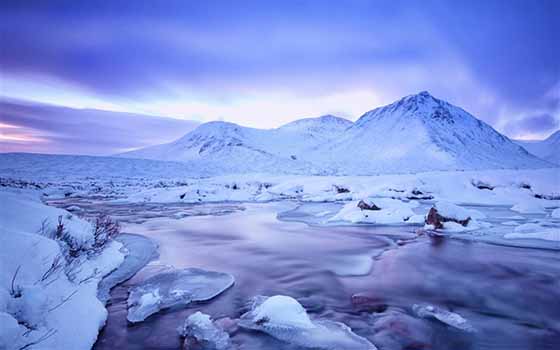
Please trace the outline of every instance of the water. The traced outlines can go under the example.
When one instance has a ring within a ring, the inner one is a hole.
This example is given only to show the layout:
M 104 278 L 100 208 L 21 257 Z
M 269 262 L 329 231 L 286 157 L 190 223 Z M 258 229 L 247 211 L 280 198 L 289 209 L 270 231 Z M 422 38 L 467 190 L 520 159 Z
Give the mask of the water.
M 124 231 L 146 235 L 158 243 L 160 256 L 132 279 L 113 290 L 107 325 L 101 333 L 95 349 L 179 349 L 180 341 L 176 330 L 190 314 L 199 311 L 218 317 L 237 318 L 246 310 L 246 301 L 254 295 L 286 294 L 298 299 L 309 312 L 312 318 L 321 317 L 346 323 L 356 333 L 369 339 L 381 349 L 557 349 L 560 345 L 560 252 L 551 250 L 519 248 L 445 238 L 432 238 L 416 234 L 414 227 L 331 227 L 312 226 L 296 221 L 279 221 L 276 214 L 294 209 L 295 203 L 189 205 L 123 205 L 113 206 L 99 202 L 81 201 L 86 216 L 106 212 L 121 220 Z M 128 287 L 168 267 L 197 267 L 230 273 L 236 277 L 236 285 L 212 301 L 188 308 L 161 312 L 136 325 L 128 325 L 126 321 L 126 302 Z M 463 316 L 477 329 L 475 333 L 465 333 L 434 320 L 415 318 L 411 305 L 428 303 L 444 307 Z M 231 335 L 233 342 L 241 349 L 292 349 L 287 345 L 260 333 L 240 330 Z M 194 215 L 179 219 L 182 213 Z M 56 205 L 70 205 L 67 201 Z M 207 215 L 215 211 L 221 215 Z

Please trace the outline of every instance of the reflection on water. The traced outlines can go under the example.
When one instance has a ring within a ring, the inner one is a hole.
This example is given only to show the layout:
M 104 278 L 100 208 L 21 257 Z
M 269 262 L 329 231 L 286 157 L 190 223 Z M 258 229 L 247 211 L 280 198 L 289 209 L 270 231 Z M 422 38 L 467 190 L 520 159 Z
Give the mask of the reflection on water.
M 160 259 L 148 266 L 135 277 L 113 291 L 113 300 L 109 307 L 109 319 L 96 345 L 95 349 L 178 349 L 180 344 L 176 329 L 188 315 L 199 310 L 213 316 L 237 318 L 246 308 L 247 299 L 255 295 L 285 294 L 297 298 L 313 316 L 346 323 L 356 333 L 369 339 L 381 349 L 557 349 L 560 345 L 560 252 L 544 250 L 515 248 L 449 239 L 436 239 L 414 234 L 414 228 L 392 227 L 322 227 L 276 220 L 276 213 L 293 208 L 291 203 L 247 204 L 242 207 L 219 204 L 205 206 L 205 215 L 215 210 L 230 215 L 214 216 L 191 216 L 179 219 L 178 212 L 198 213 L 196 206 L 154 206 L 147 210 L 145 206 L 121 206 L 118 211 L 106 205 L 81 203 L 89 214 L 106 211 L 121 218 L 125 231 L 148 235 L 160 245 Z M 168 266 L 178 267 L 198 267 L 231 273 L 236 279 L 235 286 L 211 302 L 184 309 L 161 312 L 134 326 L 126 324 L 126 300 L 128 287 Z M 473 334 L 464 333 L 434 320 L 417 318 L 412 312 L 412 304 L 429 303 L 450 309 L 466 318 L 478 331 Z M 256 332 L 238 331 L 231 337 L 240 349 L 291 349 L 288 345 Z

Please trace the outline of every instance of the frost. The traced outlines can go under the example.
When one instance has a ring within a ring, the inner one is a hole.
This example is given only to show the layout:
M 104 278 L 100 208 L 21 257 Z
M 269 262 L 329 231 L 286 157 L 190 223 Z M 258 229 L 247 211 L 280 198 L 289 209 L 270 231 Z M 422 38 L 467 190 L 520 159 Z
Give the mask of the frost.
M 138 322 L 142 321 L 151 315 L 163 309 L 179 305 L 187 305 L 193 302 L 210 300 L 225 291 L 233 285 L 234 279 L 232 275 L 225 273 L 216 272 L 195 268 L 187 268 L 187 269 L 164 272 L 147 279 L 141 284 L 131 289 L 128 299 L 128 312 L 127 319 L 131 322 Z
M 278 295 L 271 297 L 259 296 L 254 298 L 251 310 L 241 316 L 239 325 L 244 328 L 262 331 L 273 337 L 300 347 L 333 350 L 372 350 L 377 348 L 366 339 L 356 335 L 346 324 L 321 319 L 311 320 L 306 311 L 296 300 L 288 296 Z
M 425 318 L 433 318 L 443 323 L 458 329 L 468 332 L 474 332 L 475 330 L 473 326 L 465 319 L 460 315 L 436 306 L 430 305 L 423 305 L 415 304 L 412 308 L 415 313 L 420 317 Z
M 183 327 L 180 331 L 181 336 L 185 337 L 184 346 L 185 349 L 190 349 L 194 343 L 204 349 L 221 350 L 228 349 L 231 345 L 229 335 L 222 328 L 218 326 L 211 320 L 210 316 L 200 312 L 196 312 L 187 318 Z

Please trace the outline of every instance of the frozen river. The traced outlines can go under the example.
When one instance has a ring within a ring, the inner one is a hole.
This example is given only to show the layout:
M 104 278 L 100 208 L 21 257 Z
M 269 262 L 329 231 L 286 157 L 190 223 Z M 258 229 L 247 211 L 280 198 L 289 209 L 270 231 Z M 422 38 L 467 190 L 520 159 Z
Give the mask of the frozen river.
M 302 215 L 292 211 L 297 203 L 178 205 L 113 205 L 73 199 L 73 203 L 85 209 L 84 216 L 106 213 L 120 220 L 124 231 L 149 237 L 159 245 L 159 256 L 133 278 L 113 290 L 107 325 L 101 333 L 95 349 L 179 349 L 181 344 L 176 330 L 189 315 L 199 310 L 216 318 L 224 317 L 237 318 L 247 310 L 247 302 L 252 296 L 282 294 L 294 297 L 306 308 L 313 319 L 318 317 L 345 323 L 357 334 L 368 339 L 380 349 L 555 349 L 560 346 L 560 254 L 558 250 L 518 248 L 465 240 L 432 237 L 416 234 L 417 227 L 324 226 L 301 223 Z M 135 325 L 126 324 L 126 301 L 129 287 L 171 266 L 177 268 L 196 267 L 230 273 L 237 279 L 233 287 L 213 300 L 186 308 L 160 312 Z M 413 310 L 414 304 L 430 304 L 455 312 L 470 322 L 475 332 L 465 332 L 433 319 L 420 318 Z M 230 335 L 239 349 L 294 349 L 288 345 L 261 333 L 239 330 Z M 66 206 L 72 204 L 65 201 L 55 204 Z

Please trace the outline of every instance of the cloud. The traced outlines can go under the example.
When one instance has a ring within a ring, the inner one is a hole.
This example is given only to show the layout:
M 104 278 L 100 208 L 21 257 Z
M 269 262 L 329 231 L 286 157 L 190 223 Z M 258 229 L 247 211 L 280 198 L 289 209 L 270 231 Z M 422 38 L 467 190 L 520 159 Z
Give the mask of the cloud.
M 35 3 L 3 2 L 0 6 L 0 33 L 2 40 L 0 59 L 4 81 L 1 93 L 14 97 L 101 108 L 107 104 L 113 109 L 164 115 L 172 108 L 188 119 L 210 120 L 220 118 L 260 127 L 271 127 L 302 115 L 320 115 L 327 109 L 319 102 L 336 100 L 336 96 L 372 96 L 370 100 L 357 102 L 354 98 L 339 99 L 338 113 L 354 119 L 367 110 L 405 95 L 425 90 L 459 105 L 493 125 L 501 127 L 522 116 L 543 113 L 558 116 L 559 96 L 548 93 L 560 84 L 560 48 L 557 44 L 556 20 L 560 15 L 560 1 L 548 0 L 532 3 L 522 0 L 500 1 L 400 1 L 374 1 L 326 2 L 320 1 L 277 2 L 259 1 L 229 2 L 209 1 L 125 2 L 120 1 L 98 2 L 61 1 Z M 277 116 L 280 109 L 286 116 Z
M 507 133 L 515 138 L 531 138 L 535 135 L 540 136 L 549 134 L 560 127 L 560 121 L 550 114 L 539 114 L 537 115 L 532 115 L 519 120 L 513 121 L 509 123 L 505 126 L 505 130 Z
M 20 151 L 42 153 L 85 154 L 92 155 L 108 155 L 140 147 L 172 141 L 196 127 L 197 123 L 190 121 L 152 116 L 94 110 L 85 110 L 13 100 L 0 100 L 0 147 L 2 152 Z

